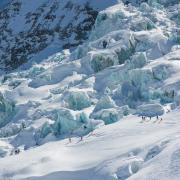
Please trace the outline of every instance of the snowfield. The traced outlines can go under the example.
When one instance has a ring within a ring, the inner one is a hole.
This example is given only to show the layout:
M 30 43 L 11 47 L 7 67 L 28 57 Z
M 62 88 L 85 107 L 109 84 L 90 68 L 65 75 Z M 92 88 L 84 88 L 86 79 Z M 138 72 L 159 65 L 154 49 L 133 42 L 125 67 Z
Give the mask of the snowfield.
M 102 10 L 97 16 L 94 27 L 90 33 L 88 39 L 72 51 L 65 49 L 59 52 L 50 51 L 48 58 L 39 59 L 42 52 L 38 53 L 33 58 L 35 63 L 29 62 L 10 73 L 3 74 L 0 78 L 0 180 L 18 180 L 23 179 L 34 180 L 38 179 L 47 180 L 91 180 L 168 180 L 180 180 L 180 118 L 180 38 L 179 15 L 180 5 L 178 0 L 169 1 L 165 0 L 150 0 L 146 2 L 132 0 L 129 5 L 120 1 L 108 1 L 102 6 L 95 1 L 90 2 Z M 22 9 L 22 13 L 26 13 L 26 9 Z M 76 1 L 81 4 L 81 0 Z
M 87 179 L 107 180 L 124 179 L 164 179 L 179 179 L 180 172 L 179 165 L 180 160 L 179 153 L 180 144 L 179 143 L 180 121 L 178 118 L 180 115 L 180 110 L 175 110 L 163 116 L 163 121 L 159 123 L 155 118 L 150 121 L 147 118 L 146 122 L 141 123 L 141 118 L 133 115 L 128 116 L 120 121 L 110 125 L 102 127 L 85 136 L 83 141 L 79 141 L 81 138 L 72 138 L 72 144 L 67 139 L 47 143 L 39 147 L 33 148 L 16 155 L 1 159 L 0 164 L 0 169 L 1 179 L 5 178 L 14 179 L 62 179 L 66 180 L 83 179 L 84 177 Z

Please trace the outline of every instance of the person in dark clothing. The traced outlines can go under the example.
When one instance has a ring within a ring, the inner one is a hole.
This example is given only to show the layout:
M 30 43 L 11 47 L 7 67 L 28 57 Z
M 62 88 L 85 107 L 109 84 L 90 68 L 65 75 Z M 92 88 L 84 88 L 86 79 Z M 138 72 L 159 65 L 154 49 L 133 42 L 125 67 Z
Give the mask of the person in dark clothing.
M 72 141 L 72 138 L 71 140 L 73 133 L 73 129 L 70 133 L 69 137 L 68 140 L 69 138 L 69 143 L 73 142 Z
M 22 129 L 25 129 L 26 127 L 25 123 L 23 121 L 21 125 Z
M 160 124 L 163 120 L 163 119 L 162 117 L 159 122 Z
M 73 142 L 72 141 L 70 136 L 69 139 L 69 143 Z
M 85 124 L 83 127 L 84 132 L 87 128 L 88 128 Z M 80 136 L 80 141 L 83 141 L 83 135 Z
M 20 153 L 20 149 L 15 149 L 14 154 L 15 152 L 15 156 L 16 155 Z
M 107 41 L 105 39 L 103 42 L 103 48 L 105 49 L 107 46 Z
M 176 97 L 175 96 L 175 91 L 173 89 L 172 94 L 172 98 Z

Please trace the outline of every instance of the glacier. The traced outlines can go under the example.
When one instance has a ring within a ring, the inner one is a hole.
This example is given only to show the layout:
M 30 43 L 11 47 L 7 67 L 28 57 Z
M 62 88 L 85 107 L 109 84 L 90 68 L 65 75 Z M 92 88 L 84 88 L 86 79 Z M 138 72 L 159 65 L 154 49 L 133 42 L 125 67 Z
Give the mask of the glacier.
M 56 179 L 71 180 L 91 179 L 98 180 L 131 180 L 140 179 L 144 180 L 151 179 L 160 180 L 179 179 L 180 175 L 179 166 L 179 146 L 180 84 L 180 46 L 179 13 L 180 5 L 178 0 L 159 0 L 137 1 L 133 0 L 125 1 L 106 1 L 105 4 L 94 1 L 90 2 L 99 12 L 93 26 L 86 39 L 73 49 L 69 48 L 62 50 L 60 45 L 58 50 L 52 45 L 53 51 L 46 56 L 39 53 L 32 57 L 33 61 L 27 63 L 11 72 L 1 73 L 0 82 L 0 179 L 43 179 L 52 180 Z M 82 4 L 83 0 L 76 0 L 76 4 Z M 16 149 L 20 150 L 20 154 L 15 154 Z M 141 116 L 150 117 L 143 120 Z M 35 5 L 42 4 L 43 0 Z M 68 7 L 71 9 L 71 2 Z

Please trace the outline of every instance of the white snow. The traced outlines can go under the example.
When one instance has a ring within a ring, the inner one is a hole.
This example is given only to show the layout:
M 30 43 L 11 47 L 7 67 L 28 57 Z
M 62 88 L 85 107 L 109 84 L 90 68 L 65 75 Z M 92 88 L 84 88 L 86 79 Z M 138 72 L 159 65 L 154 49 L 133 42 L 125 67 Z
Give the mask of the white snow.
M 134 162 L 141 158 L 143 161 L 139 170 L 136 174 L 131 174 L 131 172 L 124 172 L 131 176 L 127 179 L 146 179 L 150 178 L 167 179 L 172 177 L 171 170 L 176 170 L 178 174 L 180 169 L 167 169 L 170 162 L 171 166 L 174 166 L 180 161 L 179 156 L 174 156 L 179 147 L 179 120 L 178 118 L 180 114 L 179 109 L 163 116 L 163 121 L 160 123 L 153 123 L 155 118 L 148 122 L 141 123 L 141 118 L 131 115 L 114 124 L 102 127 L 94 131 L 92 135 L 86 135 L 81 143 L 78 138 L 72 138 L 72 143 L 69 143 L 67 139 L 60 141 L 46 143 L 46 144 L 36 148 L 34 148 L 16 155 L 1 159 L 0 164 L 0 169 L 1 179 L 6 178 L 18 179 L 30 177 L 30 179 L 53 179 L 63 178 L 69 180 L 80 179 L 84 177 L 88 179 L 97 179 L 101 180 L 108 179 L 117 179 L 112 175 L 116 174 L 123 175 L 118 173 L 118 169 L 123 168 L 126 164 L 131 165 L 131 161 Z M 146 156 L 154 146 L 157 146 L 161 149 L 152 158 L 147 160 Z M 125 169 L 124 171 L 129 171 L 129 169 Z M 165 164 L 160 166 L 160 163 Z M 175 179 L 179 179 L 176 176 Z
M 179 166 L 180 160 L 180 141 L 180 50 L 175 31 L 178 27 L 177 16 L 174 21 L 171 17 L 175 12 L 171 10 L 178 6 L 177 0 L 173 6 L 166 1 L 144 3 L 140 5 L 134 4 L 127 6 L 121 3 L 100 12 L 97 18 L 95 25 L 87 41 L 72 52 L 65 50 L 57 53 L 40 62 L 41 57 L 45 57 L 46 50 L 34 56 L 36 63 L 26 70 L 18 70 L 8 74 L 4 74 L 0 79 L 0 89 L 2 96 L 0 113 L 5 117 L 0 116 L 0 121 L 3 125 L 0 129 L 0 173 L 0 179 L 5 180 L 35 179 L 52 180 L 80 180 L 84 179 L 103 180 L 150 180 L 180 180 L 180 170 Z M 37 7 L 46 0 L 42 0 L 37 2 L 23 1 L 24 13 Z M 91 3 L 98 8 L 104 9 L 104 6 L 110 6 L 118 1 L 107 1 L 98 4 L 93 0 Z M 58 47 L 53 45 L 49 47 L 50 53 L 55 53 Z M 20 154 L 15 154 L 16 149 L 20 149 Z M 79 3 L 83 3 L 83 0 L 75 0 Z M 67 18 L 71 18 L 67 11 Z M 23 16 L 21 23 L 23 27 Z M 102 46 L 106 42 L 106 47 Z

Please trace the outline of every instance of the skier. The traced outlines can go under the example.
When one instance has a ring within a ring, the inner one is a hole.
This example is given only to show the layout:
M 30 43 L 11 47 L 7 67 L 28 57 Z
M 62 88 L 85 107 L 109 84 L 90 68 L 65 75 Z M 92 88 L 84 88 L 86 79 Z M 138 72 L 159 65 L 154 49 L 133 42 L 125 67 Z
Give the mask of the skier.
M 157 115 L 156 117 L 157 121 L 159 118 Z
M 68 139 L 69 139 L 69 143 L 73 142 L 72 141 L 71 136 L 72 138 L 73 133 L 73 129 L 70 133 L 70 135 Z
M 72 141 L 70 136 L 69 139 L 69 143 L 73 142 Z
M 175 91 L 173 89 L 172 94 L 172 98 L 176 97 L 175 96 Z
M 81 134 L 80 141 L 83 141 L 83 136 Z
M 21 125 L 22 129 L 25 129 L 26 127 L 25 123 L 23 121 Z
M 142 121 L 139 123 L 143 123 L 145 120 L 145 116 L 142 116 Z
M 19 150 L 18 148 L 14 150 L 15 155 L 19 154 L 20 152 L 20 148 Z
M 87 128 L 87 126 L 85 124 L 83 127 L 83 131 L 85 132 Z M 80 141 L 83 141 L 83 135 L 80 136 Z
M 162 117 L 159 122 L 160 124 L 163 120 L 163 119 Z
M 140 122 L 141 123 L 143 123 L 143 118 L 143 116 L 141 117 L 142 119 Z
M 103 48 L 105 49 L 107 46 L 107 41 L 105 39 L 103 42 Z

